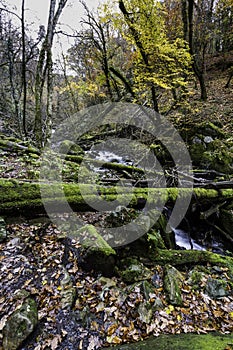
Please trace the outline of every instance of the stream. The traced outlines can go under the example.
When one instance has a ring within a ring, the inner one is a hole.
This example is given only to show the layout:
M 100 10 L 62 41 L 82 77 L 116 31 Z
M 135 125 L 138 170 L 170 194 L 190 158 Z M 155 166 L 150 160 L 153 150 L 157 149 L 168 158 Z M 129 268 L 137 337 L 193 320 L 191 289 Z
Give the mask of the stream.
M 197 227 L 192 227 L 191 230 L 193 231 L 190 236 L 189 229 L 185 227 L 186 225 L 175 228 L 171 228 L 175 236 L 175 241 L 178 249 L 208 250 L 211 250 L 212 252 L 224 255 L 229 248 L 228 243 L 223 241 L 219 233 L 211 227 L 209 225 L 198 223 Z M 104 163 L 113 162 L 122 164 L 127 165 L 133 165 L 134 161 L 125 153 L 120 151 L 119 154 L 111 149 L 109 151 L 104 149 L 104 147 L 100 144 L 96 145 L 98 146 L 86 152 L 91 159 L 96 159 Z M 100 175 L 102 179 L 111 177 L 111 173 L 114 179 L 114 174 L 112 174 L 112 170 L 105 169 L 100 167 L 92 166 L 91 164 L 91 170 Z M 134 163 L 137 165 L 137 162 Z

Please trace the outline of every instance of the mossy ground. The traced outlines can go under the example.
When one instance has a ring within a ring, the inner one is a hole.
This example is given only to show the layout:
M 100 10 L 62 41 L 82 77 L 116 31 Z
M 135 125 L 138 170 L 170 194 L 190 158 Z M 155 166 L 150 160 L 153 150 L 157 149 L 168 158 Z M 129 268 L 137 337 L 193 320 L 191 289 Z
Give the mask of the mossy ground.
M 233 335 L 224 335 L 213 333 L 201 335 L 195 334 L 166 335 L 161 335 L 155 338 L 151 338 L 142 342 L 141 342 L 108 348 L 106 350 L 110 349 L 121 350 L 169 350 L 229 350 L 233 349 Z

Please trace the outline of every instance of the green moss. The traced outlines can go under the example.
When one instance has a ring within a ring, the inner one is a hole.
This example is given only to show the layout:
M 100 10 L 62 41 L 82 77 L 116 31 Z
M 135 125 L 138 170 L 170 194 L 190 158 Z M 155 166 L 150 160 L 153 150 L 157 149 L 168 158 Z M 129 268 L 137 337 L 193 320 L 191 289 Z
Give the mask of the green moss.
M 119 350 L 171 350 L 169 349 L 176 350 L 216 350 L 231 349 L 233 342 L 233 335 L 225 335 L 213 333 L 208 334 L 204 334 L 200 335 L 196 334 L 190 334 L 168 335 L 160 335 L 159 337 L 151 338 L 147 340 L 141 342 L 118 346 L 104 349 L 108 350 L 112 349 Z
M 150 259 L 155 263 L 162 264 L 160 265 L 169 264 L 175 266 L 192 264 L 201 265 L 204 263 L 210 263 L 210 264 L 228 268 L 228 274 L 233 277 L 233 258 L 226 256 L 221 256 L 217 254 L 206 251 L 186 250 L 166 250 L 158 249 L 154 254 L 150 251 Z
M 114 249 L 109 245 L 97 231 L 95 227 L 92 225 L 88 224 L 79 229 L 75 235 L 74 233 L 74 236 L 81 237 L 82 241 L 82 246 L 91 250 L 102 252 L 105 256 L 113 255 L 117 255 Z

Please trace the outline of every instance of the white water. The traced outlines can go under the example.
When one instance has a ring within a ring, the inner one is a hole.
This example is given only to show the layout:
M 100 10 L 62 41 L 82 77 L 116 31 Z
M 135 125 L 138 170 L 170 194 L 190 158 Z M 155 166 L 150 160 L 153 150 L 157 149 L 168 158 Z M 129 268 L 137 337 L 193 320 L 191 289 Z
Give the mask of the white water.
M 184 231 L 180 229 L 173 229 L 173 231 L 175 234 L 175 238 L 176 244 L 180 247 L 187 249 L 201 250 L 205 250 L 205 248 L 196 243 L 192 238 L 191 240 L 193 247 L 192 249 L 190 242 L 190 239 L 187 233 Z

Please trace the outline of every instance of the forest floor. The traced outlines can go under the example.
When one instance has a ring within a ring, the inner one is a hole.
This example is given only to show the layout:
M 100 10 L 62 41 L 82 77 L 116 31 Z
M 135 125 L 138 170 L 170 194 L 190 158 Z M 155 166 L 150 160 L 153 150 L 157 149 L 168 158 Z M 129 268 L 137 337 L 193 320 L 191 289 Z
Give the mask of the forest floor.
M 11 314 L 20 307 L 28 295 L 32 296 L 36 301 L 38 308 L 39 323 L 36 329 L 20 348 L 22 350 L 32 349 L 37 350 L 48 349 L 68 350 L 81 349 L 94 350 L 107 346 L 142 340 L 151 335 L 188 333 L 192 332 L 200 334 L 216 331 L 226 334 L 233 333 L 233 291 L 232 278 L 227 268 L 220 268 L 216 266 L 199 268 L 202 277 L 196 286 L 190 282 L 190 273 L 195 270 L 195 266 L 189 266 L 180 270 L 184 279 L 181 287 L 183 306 L 172 306 L 167 299 L 163 284 L 164 270 L 163 266 L 156 266 L 152 268 L 154 287 L 153 293 L 148 296 L 141 290 L 140 281 L 132 285 L 126 283 L 118 276 L 107 278 L 92 271 L 87 272 L 79 266 L 75 250 L 79 248 L 79 241 L 69 242 L 75 248 L 67 253 L 65 240 L 54 224 L 49 225 L 32 221 L 25 222 L 23 218 L 14 218 L 12 223 L 8 222 L 6 242 L 0 243 L 1 284 L 0 288 L 0 333 L 3 329 Z M 231 137 L 233 130 L 232 116 L 233 102 L 232 86 L 227 89 L 223 88 L 227 80 L 227 75 L 216 76 L 216 71 L 212 71 L 208 78 L 209 99 L 204 103 L 199 101 L 199 93 L 194 90 L 191 98 L 191 108 L 188 114 L 183 115 L 177 111 L 173 111 L 169 117 L 178 127 L 190 127 L 204 121 L 214 121 L 222 126 L 223 131 Z M 38 178 L 39 165 L 26 154 L 20 157 L 18 153 L 1 151 L 1 162 L 0 177 L 33 180 Z M 62 308 L 63 289 L 62 282 L 67 270 L 72 285 L 75 289 L 76 294 L 73 304 L 67 308 Z M 224 296 L 217 298 L 210 297 L 206 291 L 206 287 L 210 278 L 227 282 L 227 290 Z M 146 316 L 147 303 L 152 304 L 159 299 L 161 303 L 148 323 Z M 85 222 L 93 223 L 93 214 L 80 214 Z M 0 350 L 3 336 L 0 334 Z M 227 349 L 233 349 L 231 344 Z M 22 297 L 22 289 L 25 293 Z

